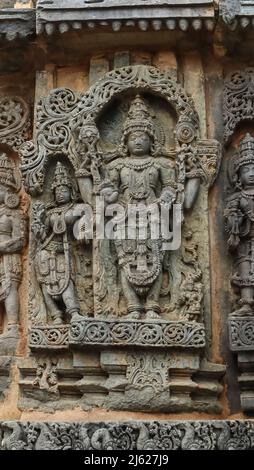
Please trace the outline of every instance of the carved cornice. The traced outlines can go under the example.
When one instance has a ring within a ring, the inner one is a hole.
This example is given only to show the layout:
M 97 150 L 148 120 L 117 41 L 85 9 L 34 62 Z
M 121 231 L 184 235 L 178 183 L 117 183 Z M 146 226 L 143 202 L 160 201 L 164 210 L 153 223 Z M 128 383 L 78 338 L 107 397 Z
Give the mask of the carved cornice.
M 203 324 L 191 322 L 174 322 L 158 321 L 154 322 L 130 321 L 123 321 L 87 319 L 87 320 L 74 322 L 69 326 L 62 326 L 52 327 L 39 326 L 31 328 L 29 334 L 29 345 L 31 349 L 48 349 L 57 350 L 67 349 L 70 347 L 100 346 L 107 347 L 122 347 L 131 346 L 169 348 L 203 348 L 205 345 L 205 332 Z
M 167 0 L 155 0 L 152 2 L 148 0 L 121 0 L 121 2 L 113 0 L 89 1 L 77 0 L 73 3 L 68 0 L 54 0 L 50 2 L 43 0 L 38 0 L 37 5 L 37 34 L 45 33 L 50 35 L 56 32 L 64 33 L 70 30 L 79 30 L 83 28 L 92 31 L 99 28 L 109 28 L 116 32 L 123 28 L 127 30 L 139 29 L 145 31 L 149 29 L 156 30 L 166 29 L 173 30 L 178 29 L 185 31 L 190 27 L 196 30 L 200 30 L 203 26 L 210 30 L 214 28 L 215 13 L 213 1 L 209 0 L 194 0 L 196 1 L 182 0 L 175 1 Z
M 40 422 L 24 422 L 12 421 L 0 422 L 0 450 L 134 450 L 234 450 L 251 450 L 254 446 L 254 421 L 224 421 L 214 420 L 212 421 L 138 421 L 95 423 L 55 422 L 50 423 Z
M 16 38 L 21 39 L 26 38 L 34 34 L 36 25 L 35 22 L 35 11 L 32 9 L 20 9 L 10 8 L 8 9 L 0 9 L 0 36 L 5 38 L 10 41 L 16 39 Z

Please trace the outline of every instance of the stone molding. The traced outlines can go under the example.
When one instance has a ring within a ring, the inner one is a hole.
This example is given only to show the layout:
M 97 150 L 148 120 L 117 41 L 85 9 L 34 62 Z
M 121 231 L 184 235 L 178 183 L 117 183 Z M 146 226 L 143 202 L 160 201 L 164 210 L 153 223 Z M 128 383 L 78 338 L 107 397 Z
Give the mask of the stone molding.
M 190 27 L 196 30 L 200 30 L 203 26 L 209 30 L 213 30 L 214 26 L 215 16 L 214 6 L 211 0 L 198 1 L 190 2 L 189 0 L 171 1 L 155 0 L 151 2 L 147 0 L 143 1 L 138 0 L 128 1 L 124 0 L 120 2 L 112 0 L 106 0 L 98 2 L 86 2 L 79 0 L 72 4 L 67 0 L 55 0 L 49 3 L 44 0 L 38 0 L 37 5 L 37 34 L 45 33 L 50 35 L 57 31 L 64 33 L 70 30 L 79 30 L 84 27 L 91 31 L 95 30 L 109 28 L 116 32 L 123 28 L 129 30 L 137 29 L 144 31 L 150 29 L 157 30 L 166 29 L 173 30 L 178 29 L 185 31 Z
M 38 326 L 30 328 L 29 337 L 29 345 L 31 349 L 68 349 L 69 346 L 73 347 L 96 346 L 111 347 L 134 346 L 168 348 L 203 348 L 205 345 L 205 334 L 204 325 L 199 323 L 182 321 L 176 322 L 172 321 L 168 322 L 164 321 L 156 322 L 129 321 L 123 320 L 123 321 L 87 319 L 83 321 L 72 322 L 69 326 Z
M 0 422 L 0 450 L 109 450 L 210 450 L 250 450 L 254 448 L 254 422 L 250 420 L 246 421 L 213 421 L 138 421 L 93 423 L 37 422 L 22 422 L 12 421 Z

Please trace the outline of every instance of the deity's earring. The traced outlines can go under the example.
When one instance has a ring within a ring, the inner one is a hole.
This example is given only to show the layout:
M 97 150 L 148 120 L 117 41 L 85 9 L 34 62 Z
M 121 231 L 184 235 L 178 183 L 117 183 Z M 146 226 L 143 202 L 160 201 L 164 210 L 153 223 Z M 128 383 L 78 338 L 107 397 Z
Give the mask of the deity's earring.
M 12 209 L 18 207 L 18 206 L 20 202 L 20 198 L 17 194 L 7 193 L 7 195 L 5 197 L 5 204 L 7 207 Z

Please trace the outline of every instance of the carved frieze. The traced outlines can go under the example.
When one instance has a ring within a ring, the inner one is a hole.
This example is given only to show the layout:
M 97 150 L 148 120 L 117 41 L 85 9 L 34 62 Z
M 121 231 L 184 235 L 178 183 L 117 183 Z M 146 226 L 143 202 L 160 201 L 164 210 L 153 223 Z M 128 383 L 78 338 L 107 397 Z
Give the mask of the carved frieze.
M 126 321 L 85 320 L 78 322 L 72 322 L 70 326 L 69 337 L 70 346 L 94 345 L 92 346 L 128 346 L 159 347 L 161 348 L 166 347 L 201 348 L 205 346 L 205 334 L 203 325 L 198 323 L 186 322 L 162 322 L 158 320 L 156 322 L 142 321 Z
M 62 326 L 41 326 L 33 327 L 29 332 L 29 345 L 31 349 L 68 349 L 69 345 L 69 337 L 68 339 L 69 328 L 67 324 Z
M 66 423 L 24 422 L 10 421 L 0 422 L 0 434 L 1 438 L 0 445 L 0 450 L 109 450 L 213 450 L 252 450 L 254 445 L 254 426 L 252 421 L 215 421 L 145 421 L 131 421 L 120 423 Z

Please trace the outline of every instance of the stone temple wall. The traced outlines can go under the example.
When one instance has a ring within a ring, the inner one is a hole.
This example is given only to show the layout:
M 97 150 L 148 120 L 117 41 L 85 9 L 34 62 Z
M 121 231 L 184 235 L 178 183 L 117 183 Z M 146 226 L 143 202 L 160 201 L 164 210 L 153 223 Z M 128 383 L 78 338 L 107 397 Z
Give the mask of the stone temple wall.
M 253 47 L 254 5 L 243 0 L 163 1 L 159 0 L 37 1 L 0 1 L 0 444 L 1 449 L 254 449 L 254 227 L 254 78 Z

